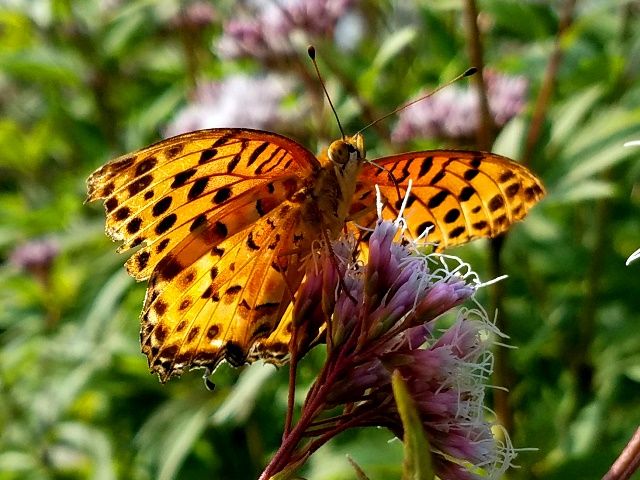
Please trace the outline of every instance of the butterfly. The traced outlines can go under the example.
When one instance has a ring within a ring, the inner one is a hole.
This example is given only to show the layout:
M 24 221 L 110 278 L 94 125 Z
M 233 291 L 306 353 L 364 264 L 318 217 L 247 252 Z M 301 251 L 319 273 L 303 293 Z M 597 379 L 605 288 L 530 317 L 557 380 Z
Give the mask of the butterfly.
M 318 157 L 297 142 L 276 133 L 239 128 L 219 128 L 178 135 L 111 161 L 94 172 L 88 179 L 88 201 L 105 200 L 107 234 L 115 241 L 122 241 L 119 252 L 139 247 L 126 263 L 127 272 L 139 281 L 149 279 L 141 317 L 141 344 L 151 369 L 163 382 L 196 366 L 211 371 L 224 360 L 236 367 L 259 358 L 279 365 L 286 361 L 291 330 L 291 305 L 304 274 L 304 263 L 316 241 L 336 239 L 352 219 L 365 226 L 376 220 L 376 184 L 384 201 L 383 217 L 395 219 L 407 195 L 404 216 L 414 237 L 428 230 L 428 238 L 441 249 L 481 237 L 495 237 L 524 215 L 545 193 L 541 182 L 523 166 L 498 155 L 474 151 L 438 150 L 406 153 L 380 158 L 374 164 L 366 161 L 363 136 L 358 134 L 335 141 Z M 409 179 L 414 183 L 407 196 Z

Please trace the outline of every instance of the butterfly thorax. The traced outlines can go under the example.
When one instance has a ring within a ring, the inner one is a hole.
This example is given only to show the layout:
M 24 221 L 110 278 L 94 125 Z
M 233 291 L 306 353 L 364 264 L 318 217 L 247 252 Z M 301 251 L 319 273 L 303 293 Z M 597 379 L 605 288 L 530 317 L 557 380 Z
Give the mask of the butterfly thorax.
M 313 212 L 317 212 L 324 228 L 330 231 L 330 235 L 334 238 L 338 235 L 345 223 L 356 186 L 356 181 L 365 159 L 365 154 L 363 140 L 359 133 L 352 137 L 348 137 L 332 142 L 327 150 L 318 156 L 322 166 L 317 172 L 311 183 L 311 193 L 308 204 L 309 218 L 313 217 Z

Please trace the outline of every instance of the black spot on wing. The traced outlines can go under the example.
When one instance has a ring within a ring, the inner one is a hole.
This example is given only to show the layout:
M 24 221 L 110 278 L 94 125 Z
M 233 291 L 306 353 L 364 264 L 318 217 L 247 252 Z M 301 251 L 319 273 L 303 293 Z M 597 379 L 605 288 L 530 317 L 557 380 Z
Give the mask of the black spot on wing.
M 172 196 L 167 196 L 158 201 L 152 208 L 152 213 L 154 217 L 156 217 L 164 213 L 168 210 L 172 203 Z
M 461 191 L 458 197 L 460 201 L 464 202 L 469 200 L 474 194 L 475 192 L 474 188 L 473 188 L 469 186 L 465 186 Z
M 133 234 L 139 231 L 140 228 L 142 224 L 142 219 L 139 217 L 134 217 L 127 225 L 127 229 L 128 233 Z
M 117 160 L 116 160 L 108 164 L 109 169 L 115 172 L 119 172 L 130 167 L 135 162 L 135 157 L 133 156 Z
M 110 212 L 117 208 L 119 204 L 118 199 L 114 197 L 111 197 L 105 201 L 105 207 L 107 212 Z
M 469 169 L 464 172 L 463 176 L 466 181 L 470 181 L 476 177 L 480 172 L 479 170 L 475 169 Z
M 157 163 L 157 159 L 154 157 L 149 157 L 138 164 L 135 172 L 136 176 L 140 176 L 149 171 L 155 167 Z
M 230 364 L 235 367 L 241 367 L 245 362 L 245 354 L 241 346 L 236 342 L 228 341 L 225 346 L 225 357 Z
M 149 174 L 143 176 L 138 178 L 128 185 L 128 191 L 131 197 L 145 189 L 150 185 L 153 180 L 153 176 Z
M 200 158 L 198 163 L 201 164 L 207 163 L 213 159 L 214 159 L 218 152 L 216 148 L 208 148 L 210 149 L 203 150 L 201 153 Z
M 488 207 L 491 212 L 496 212 L 494 211 L 498 210 L 504 206 L 504 199 L 501 194 L 496 194 L 489 202 Z
M 452 223 L 456 221 L 460 216 L 460 210 L 456 208 L 452 208 L 446 213 L 444 217 L 444 221 L 447 223 Z
M 433 157 L 431 156 L 427 156 L 429 157 L 425 157 L 421 165 L 419 172 L 419 177 L 421 177 L 425 175 L 430 171 L 433 166 Z
M 189 228 L 190 231 L 193 231 L 205 224 L 206 224 L 207 220 L 207 218 L 206 214 L 200 214 L 193 220 Z
M 430 199 L 427 205 L 428 208 L 431 209 L 435 208 L 441 205 L 449 194 L 449 192 L 445 190 L 441 190 Z
M 232 193 L 231 188 L 227 187 L 222 187 L 217 191 L 213 198 L 213 202 L 217 204 L 220 204 L 224 202 L 230 198 Z
M 190 169 L 180 172 L 176 174 L 170 188 L 177 188 L 182 186 L 198 171 L 194 168 L 190 168 Z
M 247 165 L 250 166 L 259 158 L 261 154 L 265 151 L 269 144 L 268 142 L 263 142 L 255 148 L 253 152 L 251 154 L 248 160 Z
M 176 223 L 177 219 L 177 215 L 174 213 L 172 213 L 163 218 L 155 227 L 155 233 L 160 235 L 166 232 Z
M 116 211 L 115 215 L 114 213 L 114 218 L 119 221 L 120 221 L 124 220 L 129 217 L 131 212 L 129 208 L 127 207 L 123 207 Z
M 461 226 L 458 226 L 449 232 L 448 236 L 453 239 L 454 238 L 456 238 L 462 235 L 465 231 L 465 227 Z
M 208 185 L 209 177 L 202 177 L 195 181 L 191 187 L 187 195 L 187 200 L 192 200 L 196 198 L 201 195 Z

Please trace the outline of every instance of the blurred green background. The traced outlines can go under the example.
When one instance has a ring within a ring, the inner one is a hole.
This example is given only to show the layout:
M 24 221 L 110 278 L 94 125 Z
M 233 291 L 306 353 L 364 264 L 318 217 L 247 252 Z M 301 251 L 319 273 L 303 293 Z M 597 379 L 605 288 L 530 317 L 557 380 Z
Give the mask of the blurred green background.
M 86 176 L 111 158 L 187 129 L 221 126 L 244 126 L 278 130 L 317 151 L 339 134 L 306 54 L 306 44 L 316 44 L 321 71 L 348 133 L 468 68 L 470 45 L 483 43 L 485 67 L 501 80 L 487 79 L 496 128 L 488 137 L 492 150 L 526 162 L 544 180 L 549 196 L 510 232 L 501 253 L 502 271 L 509 275 L 495 298 L 485 288 L 478 297 L 489 308 L 499 302 L 501 323 L 515 349 L 501 350 L 496 384 L 510 387 L 506 403 L 488 395 L 517 448 L 536 448 L 521 452 L 507 478 L 601 478 L 640 422 L 640 301 L 639 262 L 625 267 L 625 260 L 640 244 L 640 147 L 623 148 L 624 142 L 640 138 L 640 1 L 560 1 L 486 0 L 477 2 L 479 35 L 470 35 L 464 16 L 469 2 L 452 0 L 414 1 L 368 0 L 207 2 L 90 0 L 3 0 L 0 13 L 0 479 L 48 479 L 255 478 L 278 446 L 286 403 L 286 371 L 260 365 L 236 371 L 223 365 L 215 374 L 216 392 L 207 391 L 197 370 L 163 386 L 149 373 L 138 344 L 138 316 L 146 287 L 128 278 L 122 266 L 125 260 L 105 236 L 102 205 L 83 205 Z M 414 149 L 479 146 L 470 81 L 463 80 L 435 98 L 367 130 L 368 158 Z M 303 475 L 314 480 L 356 478 L 344 455 L 349 453 L 373 479 L 399 478 L 402 451 L 387 431 L 373 429 L 345 434 L 313 456 Z M 485 280 L 494 275 L 488 241 L 480 241 L 452 251 L 469 261 Z M 311 381 L 323 355 L 315 350 L 302 364 L 300 390 Z

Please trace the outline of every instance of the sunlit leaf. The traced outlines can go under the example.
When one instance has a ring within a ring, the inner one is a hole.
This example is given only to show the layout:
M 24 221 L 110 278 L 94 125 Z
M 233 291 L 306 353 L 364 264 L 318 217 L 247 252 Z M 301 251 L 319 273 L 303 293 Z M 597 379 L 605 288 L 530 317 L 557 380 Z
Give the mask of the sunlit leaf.
M 425 436 L 422 424 L 412 399 L 402 378 L 398 371 L 394 371 L 392 379 L 393 392 L 401 419 L 404 431 L 404 437 L 403 442 L 405 451 L 404 468 L 402 478 L 404 480 L 432 480 L 435 476 L 433 470 L 429 444 Z

